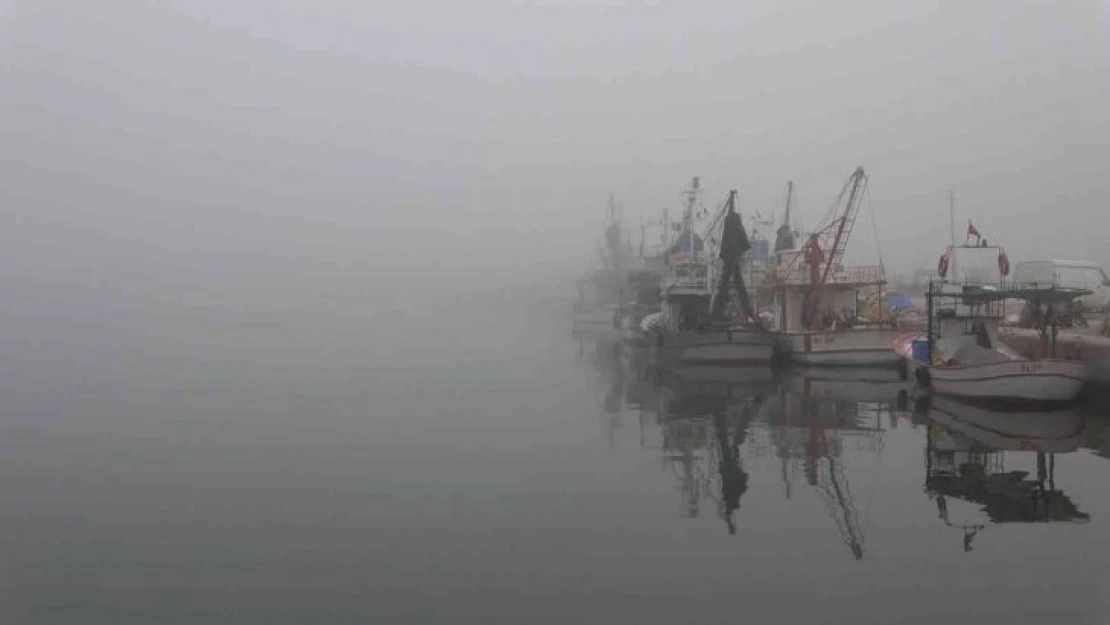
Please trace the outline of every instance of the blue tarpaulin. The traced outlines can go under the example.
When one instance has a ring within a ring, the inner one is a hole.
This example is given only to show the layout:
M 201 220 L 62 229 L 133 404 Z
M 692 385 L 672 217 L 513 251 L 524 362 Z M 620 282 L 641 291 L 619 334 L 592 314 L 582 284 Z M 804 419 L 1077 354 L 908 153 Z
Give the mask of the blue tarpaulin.
M 900 293 L 892 293 L 887 295 L 887 305 L 898 311 L 913 308 L 913 305 L 908 296 Z

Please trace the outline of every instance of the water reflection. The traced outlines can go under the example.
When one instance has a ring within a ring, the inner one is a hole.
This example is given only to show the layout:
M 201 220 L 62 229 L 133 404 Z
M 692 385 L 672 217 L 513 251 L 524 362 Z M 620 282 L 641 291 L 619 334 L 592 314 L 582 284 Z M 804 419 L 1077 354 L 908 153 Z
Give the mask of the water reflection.
M 741 498 L 748 489 L 749 478 L 740 451 L 747 441 L 749 430 L 773 388 L 771 375 L 765 370 L 719 367 L 696 368 L 658 368 L 653 371 L 660 390 L 658 420 L 662 428 L 662 455 L 679 481 L 687 516 L 697 517 L 704 498 L 711 501 L 730 534 L 737 534 L 735 516 L 741 505 Z
M 956 533 L 963 551 L 970 551 L 992 524 L 1023 522 L 1082 522 L 1090 519 L 1055 480 L 1057 457 L 1091 445 L 1106 455 L 1110 438 L 1104 423 L 1089 428 L 1084 414 L 1075 410 L 1034 413 L 1003 412 L 937 397 L 909 408 L 905 387 L 894 371 L 855 369 L 793 369 L 772 374 L 768 369 L 657 366 L 644 351 L 622 350 L 612 343 L 598 342 L 591 353 L 601 381 L 601 406 L 610 448 L 623 420 L 634 414 L 639 426 L 639 448 L 658 455 L 678 492 L 682 516 L 700 520 L 710 510 L 732 536 L 742 531 L 747 500 L 766 501 L 767 495 L 791 501 L 802 495 L 819 500 L 825 509 L 825 527 L 833 527 L 851 558 L 861 559 L 872 550 L 866 538 L 872 525 L 892 516 L 889 508 L 875 520 L 870 513 L 896 488 L 911 500 L 922 496 L 921 482 L 905 470 L 907 449 L 925 450 L 925 496 L 935 510 L 937 531 Z M 887 436 L 901 435 L 895 474 L 883 472 Z
M 824 503 L 828 516 L 837 529 L 842 542 L 856 559 L 861 559 L 865 551 L 865 534 L 850 483 L 844 468 L 845 442 L 851 451 L 872 456 L 872 471 L 877 471 L 883 447 L 884 416 L 888 416 L 888 423 L 896 423 L 893 410 L 899 391 L 897 377 L 890 371 L 861 369 L 839 370 L 802 369 L 784 373 L 780 379 L 779 400 L 770 404 L 766 414 L 766 423 L 777 455 L 780 460 L 785 496 L 789 498 L 794 490 L 800 464 L 808 486 L 814 488 Z
M 946 526 L 963 530 L 963 551 L 971 551 L 973 538 L 986 527 L 986 523 L 975 521 L 954 522 L 949 514 L 948 499 L 957 499 L 978 505 L 989 523 L 1037 522 L 1084 522 L 1091 518 L 1056 486 L 1055 471 L 1057 454 L 1073 453 L 1081 447 L 1086 419 L 1073 409 L 1048 412 L 1003 412 L 942 398 L 934 398 L 927 409 L 925 489 L 930 497 L 935 499 L 939 517 Z M 1032 465 L 1026 470 L 1007 470 L 1008 461 L 1021 461 L 1020 456 L 1031 457 Z

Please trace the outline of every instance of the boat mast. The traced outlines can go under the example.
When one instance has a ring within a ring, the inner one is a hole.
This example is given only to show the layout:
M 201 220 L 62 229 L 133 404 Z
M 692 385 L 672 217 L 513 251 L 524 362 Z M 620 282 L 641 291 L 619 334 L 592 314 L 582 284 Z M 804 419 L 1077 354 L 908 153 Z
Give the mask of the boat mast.
M 646 230 L 646 225 L 642 213 L 641 213 L 639 221 L 640 221 L 640 233 L 639 246 L 638 257 L 642 260 L 644 256 L 644 250 Z
M 790 221 L 790 214 L 793 192 L 793 181 L 788 181 L 787 186 L 787 191 L 786 202 L 783 221 L 783 225 L 789 227 Z
M 777 229 L 774 251 L 777 252 L 794 249 L 795 245 L 794 234 L 790 225 L 790 211 L 792 203 L 793 187 L 793 181 L 788 181 L 787 186 L 785 210 L 782 225 Z
M 670 234 L 672 230 L 672 226 L 669 220 L 669 210 L 664 206 L 662 213 L 662 221 L 661 244 L 665 254 L 669 254 L 669 242 Z
M 687 229 L 689 248 L 693 256 L 695 251 L 694 246 L 693 219 L 694 210 L 700 190 L 700 179 L 696 175 L 692 180 L 690 190 L 686 191 L 687 199 L 687 204 L 684 216 L 684 225 Z
M 950 186 L 948 190 L 949 202 L 950 224 L 950 248 L 955 248 L 956 244 L 956 233 L 954 205 L 954 190 Z M 950 254 L 950 266 L 949 270 L 955 281 L 957 274 L 955 264 L 957 254 Z
M 623 287 L 624 289 L 623 269 L 621 260 L 622 252 L 622 238 L 619 209 L 614 195 L 610 193 L 608 202 L 611 224 L 606 232 L 606 242 L 610 250 L 610 268 L 616 281 L 617 311 L 618 317 L 623 315 L 622 309 L 624 296 Z

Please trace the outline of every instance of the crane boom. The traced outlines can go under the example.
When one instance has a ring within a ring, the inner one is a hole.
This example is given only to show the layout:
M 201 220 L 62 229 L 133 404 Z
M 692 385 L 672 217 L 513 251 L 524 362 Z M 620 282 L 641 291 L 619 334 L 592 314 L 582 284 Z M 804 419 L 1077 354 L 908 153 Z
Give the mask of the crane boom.
M 846 183 L 839 196 L 838 204 L 842 201 L 847 191 L 848 199 L 844 206 L 843 214 L 832 223 L 827 226 L 828 230 L 835 227 L 836 232 L 822 279 L 822 286 L 826 281 L 833 267 L 840 264 L 855 222 L 867 182 L 867 177 L 862 167 L 857 167 Z
M 863 167 L 857 167 L 845 183 L 837 199 L 821 228 L 811 236 L 805 247 L 806 251 L 802 256 L 807 259 L 811 266 L 811 291 L 809 308 L 810 328 L 817 327 L 820 310 L 820 300 L 823 288 L 834 268 L 840 266 L 854 225 L 867 183 L 867 177 Z M 825 265 L 818 276 L 820 263 Z
M 858 519 L 859 515 L 854 503 L 844 472 L 840 456 L 841 452 L 839 445 L 833 445 L 825 428 L 816 422 L 817 414 L 810 412 L 810 443 L 808 451 L 807 478 L 819 493 L 826 506 L 829 517 L 837 528 L 842 540 L 856 559 L 862 559 L 864 552 L 864 535 Z M 826 466 L 823 471 L 819 460 L 825 460 Z

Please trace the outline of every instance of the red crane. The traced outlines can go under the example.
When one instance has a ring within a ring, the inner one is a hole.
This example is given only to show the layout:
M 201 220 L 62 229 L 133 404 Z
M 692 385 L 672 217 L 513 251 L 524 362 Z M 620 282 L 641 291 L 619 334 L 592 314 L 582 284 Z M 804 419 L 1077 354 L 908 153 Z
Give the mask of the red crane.
M 823 288 L 835 268 L 840 267 L 847 244 L 855 222 L 868 180 L 866 173 L 862 167 L 857 167 L 845 183 L 836 201 L 819 227 L 808 239 L 802 248 L 799 257 L 810 266 L 810 276 L 811 290 L 808 307 L 809 327 L 814 328 L 818 327 L 820 300 Z

